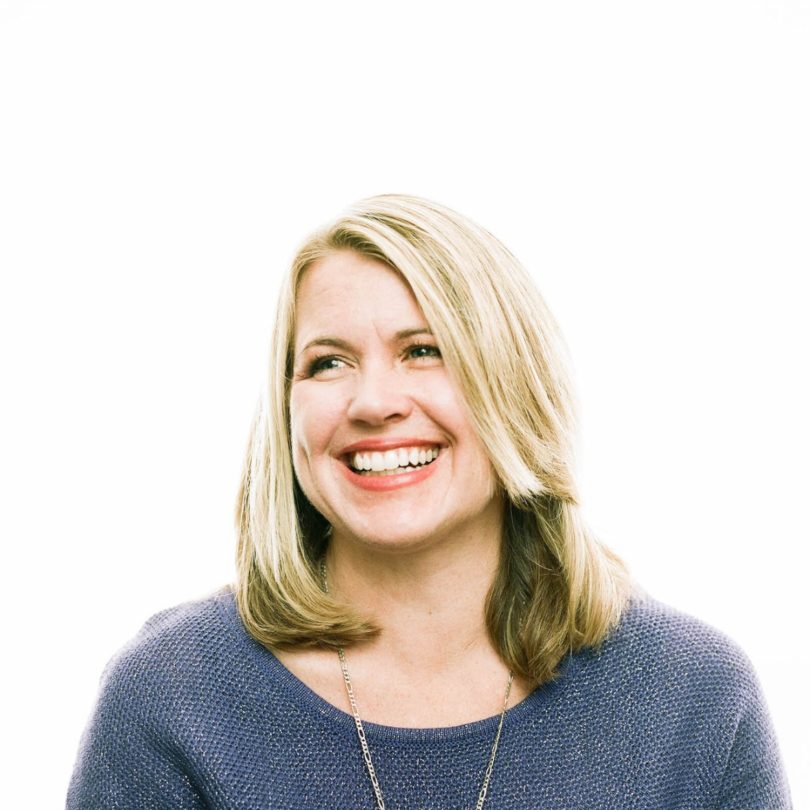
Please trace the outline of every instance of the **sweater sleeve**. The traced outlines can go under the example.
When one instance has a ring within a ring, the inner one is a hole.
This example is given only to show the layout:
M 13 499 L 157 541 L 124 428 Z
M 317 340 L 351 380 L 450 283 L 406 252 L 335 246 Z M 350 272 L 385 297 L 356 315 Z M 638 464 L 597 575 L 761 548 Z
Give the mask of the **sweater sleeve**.
M 789 789 L 779 753 L 778 745 L 760 685 L 752 667 L 745 682 L 742 701 L 732 745 L 726 766 L 716 806 L 717 810 L 790 810 L 792 806 Z
M 201 810 L 206 807 L 183 766 L 182 758 L 171 745 L 165 695 L 150 678 L 145 662 L 132 657 L 120 656 L 108 665 L 102 677 L 100 693 L 93 713 L 81 739 L 78 755 L 68 791 L 66 810 Z

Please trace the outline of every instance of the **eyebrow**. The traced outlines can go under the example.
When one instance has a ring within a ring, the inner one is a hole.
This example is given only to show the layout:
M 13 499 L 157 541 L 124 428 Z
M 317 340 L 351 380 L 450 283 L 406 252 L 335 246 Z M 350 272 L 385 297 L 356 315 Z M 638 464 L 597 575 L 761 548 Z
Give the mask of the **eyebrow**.
M 314 346 L 331 346 L 349 351 L 352 348 L 350 343 L 342 339 L 330 336 L 321 336 L 309 341 L 301 350 L 298 354 L 299 356 Z M 417 335 L 433 335 L 432 331 L 427 327 L 418 327 L 397 331 L 393 337 L 393 342 L 398 342 Z

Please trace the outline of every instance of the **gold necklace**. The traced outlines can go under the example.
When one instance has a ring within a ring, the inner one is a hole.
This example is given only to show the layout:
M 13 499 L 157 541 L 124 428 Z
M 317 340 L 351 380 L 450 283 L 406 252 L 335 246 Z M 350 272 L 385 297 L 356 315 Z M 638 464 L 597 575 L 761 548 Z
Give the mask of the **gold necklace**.
M 365 730 L 360 717 L 356 702 L 343 647 L 338 647 L 338 654 L 343 678 L 350 704 L 358 737 L 367 771 L 371 781 L 375 796 L 378 810 L 385 810 L 385 804 L 372 760 L 370 750 L 366 739 Z M 513 681 L 513 672 L 510 671 L 499 721 L 488 762 L 477 801 L 475 810 L 481 810 L 485 801 L 500 739 L 506 711 Z M 324 592 L 328 594 L 325 559 L 322 559 L 320 569 Z

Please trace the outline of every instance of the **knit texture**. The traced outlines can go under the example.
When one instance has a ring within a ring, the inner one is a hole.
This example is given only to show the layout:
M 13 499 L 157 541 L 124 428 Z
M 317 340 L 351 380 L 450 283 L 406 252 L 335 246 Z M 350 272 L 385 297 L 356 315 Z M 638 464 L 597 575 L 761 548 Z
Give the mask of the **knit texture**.
M 156 614 L 106 668 L 94 713 L 83 735 L 67 799 L 67 810 L 141 810 L 375 808 L 375 801 L 351 717 L 317 696 L 247 634 L 236 610 L 233 594 L 227 589 L 207 599 Z M 564 810 L 604 808 L 666 810 L 761 810 L 792 807 L 775 740 L 759 685 L 746 656 L 721 633 L 650 598 L 631 602 L 620 625 L 598 650 L 585 650 L 565 660 L 559 676 L 507 712 L 485 808 Z M 388 810 L 474 808 L 498 720 L 494 717 L 462 726 L 433 729 L 402 729 L 366 723 L 366 733 Z

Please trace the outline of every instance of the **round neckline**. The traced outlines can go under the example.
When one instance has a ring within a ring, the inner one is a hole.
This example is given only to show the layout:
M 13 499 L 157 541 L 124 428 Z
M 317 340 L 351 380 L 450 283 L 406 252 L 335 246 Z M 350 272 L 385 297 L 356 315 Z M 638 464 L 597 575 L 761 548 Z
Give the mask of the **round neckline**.
M 228 621 L 236 632 L 247 654 L 259 671 L 270 677 L 265 688 L 272 692 L 272 684 L 281 685 L 298 706 L 329 720 L 351 735 L 356 734 L 354 716 L 324 699 L 293 673 L 267 648 L 254 639 L 247 631 L 238 612 L 233 591 L 228 591 L 221 603 Z M 501 717 L 499 713 L 491 716 L 459 725 L 435 727 L 399 727 L 380 724 L 363 719 L 363 726 L 367 735 L 374 738 L 417 742 L 449 740 L 493 734 Z M 559 666 L 559 673 L 555 680 L 538 687 L 517 704 L 506 711 L 503 724 L 515 725 L 528 716 L 542 703 L 552 701 L 571 679 L 579 663 L 579 654 L 566 656 Z M 341 675 L 336 654 L 336 676 Z

